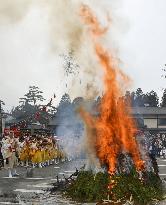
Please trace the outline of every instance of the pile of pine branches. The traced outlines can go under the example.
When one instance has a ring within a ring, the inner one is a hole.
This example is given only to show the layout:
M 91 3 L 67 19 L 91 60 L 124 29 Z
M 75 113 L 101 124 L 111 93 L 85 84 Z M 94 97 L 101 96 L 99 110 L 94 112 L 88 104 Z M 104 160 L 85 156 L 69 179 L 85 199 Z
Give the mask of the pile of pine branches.
M 99 204 L 115 204 L 119 205 L 124 204 L 128 202 L 135 205 L 146 205 L 154 201 L 159 201 L 163 199 L 163 191 L 162 182 L 159 177 L 152 172 L 146 172 L 142 173 L 142 178 L 134 168 L 129 174 L 123 173 L 117 175 L 111 176 L 107 173 L 100 172 L 95 174 L 91 171 L 80 171 L 76 179 L 70 182 L 70 184 L 66 187 L 65 191 L 66 195 L 75 200 L 83 203 L 88 202 L 96 202 Z

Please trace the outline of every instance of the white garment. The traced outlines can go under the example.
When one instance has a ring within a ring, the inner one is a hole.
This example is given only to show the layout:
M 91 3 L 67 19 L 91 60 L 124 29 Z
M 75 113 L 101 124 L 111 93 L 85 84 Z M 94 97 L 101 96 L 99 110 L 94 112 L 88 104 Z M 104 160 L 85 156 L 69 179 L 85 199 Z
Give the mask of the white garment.
M 5 159 L 11 156 L 12 154 L 11 150 L 11 146 L 10 139 L 6 137 L 7 138 L 2 139 L 2 151 L 3 159 Z
M 16 153 L 17 146 L 16 148 L 17 142 L 16 144 L 15 138 L 14 138 L 7 137 L 3 139 L 2 142 L 2 153 L 5 164 L 4 162 L 4 166 L 7 168 L 8 168 L 12 169 L 15 165 L 16 167 L 17 162 Z M 6 159 L 8 159 L 8 164 L 6 164 Z
M 162 150 L 163 154 L 165 154 L 166 156 L 166 148 L 165 148 Z

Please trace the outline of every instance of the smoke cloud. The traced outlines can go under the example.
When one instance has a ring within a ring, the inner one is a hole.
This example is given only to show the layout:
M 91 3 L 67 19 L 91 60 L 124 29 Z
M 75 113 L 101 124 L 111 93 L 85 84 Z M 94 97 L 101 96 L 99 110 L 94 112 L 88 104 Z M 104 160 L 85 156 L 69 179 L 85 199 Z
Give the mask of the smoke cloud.
M 0 0 L 0 24 L 10 24 L 17 23 L 22 20 L 33 6 L 40 7 L 43 11 L 43 15 L 48 16 L 48 22 L 50 33 L 50 46 L 52 54 L 59 55 L 67 52 L 74 51 L 74 56 L 76 60 L 80 67 L 79 73 L 76 77 L 71 76 L 68 79 L 68 90 L 69 94 L 73 97 L 81 95 L 88 99 L 92 99 L 99 94 L 101 94 L 102 87 L 101 79 L 103 74 L 101 70 L 98 65 L 96 57 L 91 40 L 89 37 L 88 27 L 84 25 L 80 16 L 80 8 L 81 4 L 87 4 L 93 10 L 100 22 L 103 27 L 107 27 L 109 22 L 111 25 L 111 30 L 108 31 L 108 36 L 104 36 L 102 40 L 106 46 L 111 45 L 115 47 L 112 40 L 114 38 L 117 28 L 117 20 L 114 19 L 114 14 L 119 5 L 120 1 L 112 0 L 105 0 L 101 1 L 95 0 L 28 0 Z M 110 44 L 107 42 L 111 42 Z
M 114 37 L 118 28 L 117 20 L 114 19 L 114 14 L 119 5 L 119 1 L 115 0 L 104 0 L 100 1 L 96 0 L 30 0 L 0 0 L 0 23 L 2 24 L 6 23 L 10 24 L 17 23 L 22 20 L 33 6 L 39 6 L 44 11 L 43 14 L 48 16 L 48 22 L 50 34 L 50 49 L 53 55 L 59 55 L 73 50 L 75 59 L 79 66 L 79 70 L 78 74 L 71 76 L 68 80 L 68 92 L 71 97 L 81 96 L 87 99 L 95 99 L 98 94 L 101 94 L 103 87 L 101 79 L 103 76 L 103 72 L 99 65 L 93 46 L 92 38 L 89 38 L 90 33 L 88 32 L 89 28 L 85 25 L 80 16 L 80 6 L 83 4 L 87 4 L 100 20 L 103 28 L 108 27 L 111 23 L 111 30 L 108 30 L 108 34 L 103 36 L 101 40 L 105 47 L 115 51 Z M 74 150 L 72 146 L 76 146 L 73 136 L 73 129 L 64 129 L 59 129 L 57 131 L 59 135 L 68 136 L 70 140 L 65 146 L 66 151 L 72 156 Z M 88 141 L 94 139 L 85 138 L 85 141 L 87 152 L 91 161 L 95 161 L 95 156 L 94 149 L 90 146 L 94 143 Z M 77 146 L 82 143 L 82 139 L 77 141 Z
M 72 96 L 80 96 L 80 95 L 86 99 L 94 99 L 102 90 L 103 85 L 101 80 L 103 73 L 99 65 L 98 60 L 95 53 L 92 38 L 88 36 L 90 35 L 88 26 L 85 26 L 80 16 L 80 8 L 82 3 L 87 4 L 93 10 L 103 27 L 108 27 L 108 24 L 113 24 L 112 13 L 110 13 L 111 8 L 114 4 L 113 1 L 109 3 L 111 1 L 104 1 L 100 2 L 96 0 L 91 1 L 67 0 L 59 0 L 50 8 L 51 14 L 50 12 L 51 32 L 52 48 L 53 52 L 58 53 L 70 52 L 72 49 L 74 52 L 74 56 L 76 60 L 79 65 L 79 74 L 73 78 L 68 86 L 69 94 Z M 100 167 L 99 162 L 96 156 L 95 149 L 95 135 L 90 127 L 84 125 L 85 129 L 81 136 L 76 140 L 76 136 L 74 136 L 73 125 L 66 127 L 57 127 L 57 134 L 65 137 L 65 140 L 62 140 L 62 144 L 66 152 L 71 156 L 76 156 L 82 149 L 86 152 L 87 160 L 87 169 L 99 169 Z M 108 43 L 109 41 L 111 46 L 112 39 L 109 37 L 112 36 L 116 33 L 116 27 L 111 34 L 110 30 L 107 35 L 100 39 L 107 49 L 109 46 L 112 50 L 114 47 L 114 43 L 112 48 Z M 87 110 L 87 105 L 84 104 L 83 107 Z M 67 120 L 66 119 L 62 119 L 63 123 Z M 70 122 L 74 123 L 74 120 L 70 120 Z M 79 83 L 81 78 L 81 84 Z
M 88 37 L 90 35 L 88 31 L 90 29 L 84 23 L 80 15 L 80 8 L 82 4 L 87 4 L 92 10 L 96 15 L 96 17 L 102 22 L 100 22 L 103 27 L 108 27 L 111 23 L 110 31 L 108 28 L 108 35 L 104 35 L 101 40 L 105 47 L 118 52 L 117 47 L 115 50 L 114 36 L 116 36 L 118 27 L 119 27 L 117 18 L 114 19 L 114 14 L 119 5 L 118 2 L 120 1 L 111 0 L 113 1 L 107 0 L 100 1 L 96 0 L 58 0 L 54 1 L 46 2 L 50 16 L 49 22 L 50 26 L 51 42 L 51 47 L 54 53 L 59 53 L 70 52 L 72 49 L 74 52 L 74 56 L 76 60 L 80 67 L 78 76 L 74 76 L 68 84 L 68 91 L 71 96 L 78 96 L 80 95 L 87 99 L 94 99 L 97 95 L 101 94 L 103 87 L 101 80 L 103 76 L 103 72 L 99 66 L 94 49 L 92 39 Z M 79 83 L 81 78 L 81 84 Z
M 30 8 L 30 7 L 32 4 L 32 0 L 0 0 L 0 23 L 4 24 L 11 23 L 16 23 L 24 18 L 24 17 L 27 13 Z

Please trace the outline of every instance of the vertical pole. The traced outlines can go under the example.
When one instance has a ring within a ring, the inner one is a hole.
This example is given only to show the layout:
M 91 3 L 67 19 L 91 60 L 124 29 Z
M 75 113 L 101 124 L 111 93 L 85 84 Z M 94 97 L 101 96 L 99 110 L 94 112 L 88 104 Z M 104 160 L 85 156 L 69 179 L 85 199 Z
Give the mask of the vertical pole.
M 2 103 L 0 99 L 0 138 L 2 138 Z
M 32 122 L 31 127 L 31 135 L 35 134 L 34 133 L 34 126 Z

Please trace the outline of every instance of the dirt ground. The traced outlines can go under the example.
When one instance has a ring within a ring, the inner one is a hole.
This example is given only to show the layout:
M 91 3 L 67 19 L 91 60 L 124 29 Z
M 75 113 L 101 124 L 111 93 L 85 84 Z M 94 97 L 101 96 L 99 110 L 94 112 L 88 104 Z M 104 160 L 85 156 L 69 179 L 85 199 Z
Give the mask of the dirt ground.
M 79 160 L 75 161 L 69 162 L 64 162 L 57 165 L 51 165 L 47 167 L 41 168 L 35 168 L 31 173 L 27 175 L 27 168 L 23 167 L 17 167 L 17 171 L 20 175 L 14 178 L 8 178 L 7 170 L 0 170 L 0 205 L 2 204 L 17 205 L 15 204 L 30 205 L 54 205 L 52 204 L 59 205 L 74 205 L 78 204 L 62 197 L 61 193 L 54 193 L 54 195 L 50 194 L 50 189 L 55 181 L 56 183 L 56 176 L 58 175 L 60 179 L 64 179 L 63 175 L 68 176 L 75 172 L 76 168 L 80 168 L 85 164 L 85 160 Z M 160 176 L 162 179 L 166 178 L 166 160 L 162 159 L 158 159 L 159 168 L 160 172 Z M 161 202 L 157 205 L 166 205 L 166 201 Z

